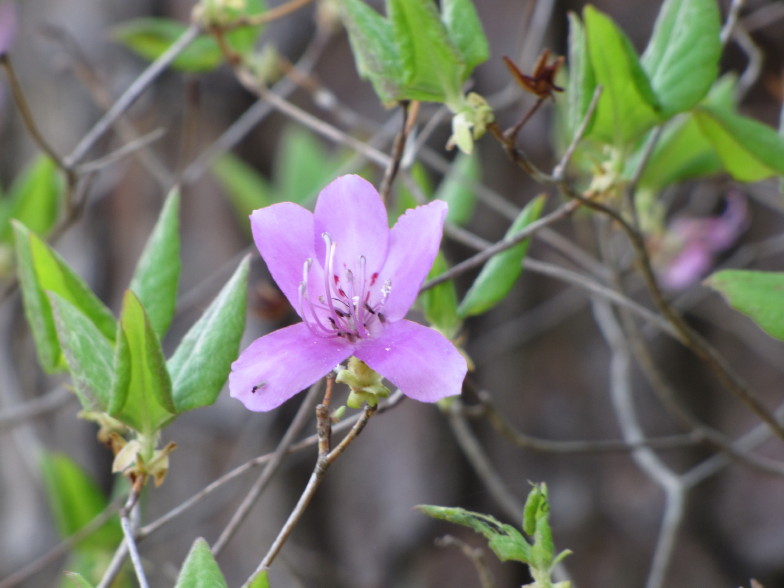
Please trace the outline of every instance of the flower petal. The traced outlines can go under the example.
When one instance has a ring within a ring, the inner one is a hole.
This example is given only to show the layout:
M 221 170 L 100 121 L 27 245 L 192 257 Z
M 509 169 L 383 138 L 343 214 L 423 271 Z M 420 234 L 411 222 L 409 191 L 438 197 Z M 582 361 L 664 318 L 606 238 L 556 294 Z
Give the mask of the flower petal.
M 299 312 L 298 290 L 303 278 L 303 266 L 307 259 L 317 257 L 313 248 L 313 214 L 301 206 L 288 202 L 284 202 L 256 210 L 250 216 L 251 227 L 255 243 L 268 267 L 273 278 L 294 308 Z M 320 286 L 319 291 L 323 292 L 322 279 L 315 277 L 310 282 L 315 280 Z M 319 273 L 317 260 L 315 258 L 311 272 L 315 271 Z
M 447 203 L 437 200 L 410 210 L 400 217 L 390 233 L 390 244 L 385 265 L 381 273 L 381 283 L 390 279 L 391 291 L 384 309 L 384 315 L 392 322 L 404 317 L 416 299 L 420 288 L 432 266 L 440 245 L 447 208 Z
M 325 338 L 313 335 L 304 322 L 275 331 L 256 340 L 244 350 L 233 364 L 229 379 L 230 395 L 240 400 L 250 411 L 267 411 L 275 408 L 302 390 L 311 385 L 352 354 L 353 346 L 341 338 Z
M 325 260 L 326 248 L 322 235 L 327 232 L 336 245 L 334 270 L 342 279 L 344 275 L 344 267 L 357 271 L 360 256 L 365 256 L 367 271 L 371 273 L 380 270 L 386 256 L 389 237 L 387 214 L 383 203 L 376 189 L 367 181 L 357 175 L 346 175 L 338 178 L 325 187 L 319 195 L 314 212 L 315 224 L 314 246 L 320 262 Z
M 467 370 L 466 360 L 449 340 L 435 330 L 407 320 L 403 320 L 388 325 L 378 339 L 365 341 L 354 351 L 354 355 L 401 389 L 403 393 L 410 397 L 423 402 L 434 402 L 446 397 L 460 394 L 462 386 Z

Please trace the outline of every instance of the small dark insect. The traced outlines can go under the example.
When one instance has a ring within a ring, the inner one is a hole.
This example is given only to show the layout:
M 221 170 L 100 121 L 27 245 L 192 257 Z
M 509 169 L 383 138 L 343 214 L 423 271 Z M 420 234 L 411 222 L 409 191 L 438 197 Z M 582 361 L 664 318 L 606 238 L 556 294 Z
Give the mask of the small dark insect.
M 259 390 L 267 386 L 267 382 L 262 382 L 258 384 L 253 386 L 251 390 L 251 393 L 255 393 Z

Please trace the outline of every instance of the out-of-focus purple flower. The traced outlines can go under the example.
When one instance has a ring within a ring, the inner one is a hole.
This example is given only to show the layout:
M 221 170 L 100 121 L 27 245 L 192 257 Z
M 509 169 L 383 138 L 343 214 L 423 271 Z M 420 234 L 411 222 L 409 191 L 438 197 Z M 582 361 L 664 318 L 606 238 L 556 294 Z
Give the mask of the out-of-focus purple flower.
M 699 219 L 695 218 L 676 218 L 670 225 L 654 256 L 661 285 L 668 290 L 682 290 L 696 282 L 706 274 L 712 266 L 716 255 L 732 246 L 746 227 L 747 223 L 747 203 L 745 197 L 739 194 L 729 194 L 725 211 L 717 216 Z
M 467 370 L 466 361 L 450 341 L 434 330 L 404 319 L 433 263 L 439 247 L 447 205 L 439 200 L 406 212 L 390 231 L 386 211 L 376 189 L 363 178 L 352 175 L 339 177 L 320 192 L 314 214 L 292 202 L 279 203 L 253 212 L 250 217 L 254 240 L 275 281 L 303 321 L 256 339 L 233 364 L 229 380 L 230 393 L 252 411 L 265 411 L 273 409 L 320 378 L 353 355 L 416 400 L 431 402 L 459 393 Z
M 6 53 L 12 44 L 16 34 L 17 22 L 16 6 L 13 2 L 0 0 L 0 55 Z

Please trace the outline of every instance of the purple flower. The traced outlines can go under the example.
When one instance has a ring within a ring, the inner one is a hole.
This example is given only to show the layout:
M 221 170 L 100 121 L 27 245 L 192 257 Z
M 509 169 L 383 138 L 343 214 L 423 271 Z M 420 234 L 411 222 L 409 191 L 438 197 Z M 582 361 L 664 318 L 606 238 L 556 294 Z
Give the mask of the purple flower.
M 16 7 L 13 2 L 0 0 L 0 55 L 6 53 L 13 42 L 17 28 Z
M 447 204 L 438 200 L 406 212 L 390 231 L 385 208 L 373 185 L 356 175 L 339 177 L 320 192 L 314 213 L 287 201 L 254 211 L 250 216 L 254 240 L 275 281 L 303 321 L 256 339 L 233 364 L 229 380 L 230 393 L 252 411 L 272 410 L 353 355 L 401 389 L 409 397 L 429 403 L 459 393 L 467 370 L 466 361 L 449 340 L 433 329 L 404 319 L 433 263 L 439 247 Z
M 721 215 L 705 218 L 677 218 L 672 221 L 663 242 L 655 253 L 660 282 L 664 288 L 675 291 L 684 289 L 696 282 L 713 266 L 716 255 L 732 246 L 747 226 L 748 221 L 747 204 L 744 196 L 732 193 L 728 195 L 726 208 Z

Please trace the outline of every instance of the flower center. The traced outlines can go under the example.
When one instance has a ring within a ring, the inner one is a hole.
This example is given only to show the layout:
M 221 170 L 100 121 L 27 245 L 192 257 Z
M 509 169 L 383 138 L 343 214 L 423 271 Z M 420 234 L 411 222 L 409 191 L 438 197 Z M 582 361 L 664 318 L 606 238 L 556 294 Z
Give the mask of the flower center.
M 323 264 L 324 274 L 323 293 L 313 300 L 309 291 L 309 275 L 313 260 L 309 258 L 305 261 L 303 269 L 303 279 L 299 287 L 300 315 L 314 334 L 325 337 L 338 336 L 352 342 L 373 336 L 386 321 L 382 311 L 391 290 L 391 281 L 386 279 L 379 289 L 377 283 L 379 276 L 377 272 L 367 275 L 366 257 L 360 255 L 354 267 L 344 267 L 342 276 L 335 267 L 335 254 L 337 245 L 328 233 L 322 233 L 326 248 L 325 259 Z

